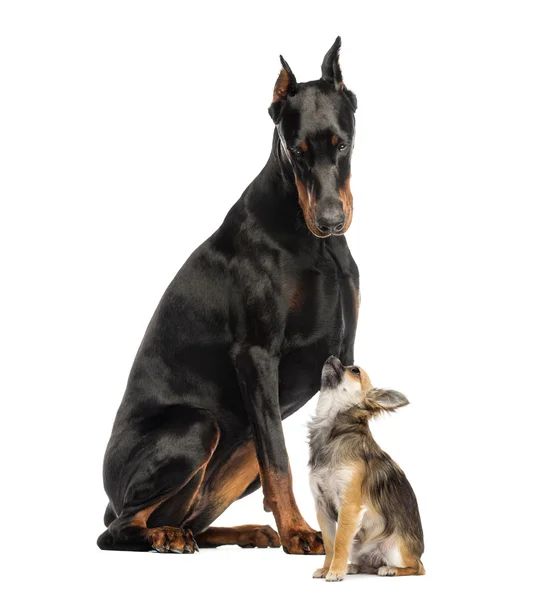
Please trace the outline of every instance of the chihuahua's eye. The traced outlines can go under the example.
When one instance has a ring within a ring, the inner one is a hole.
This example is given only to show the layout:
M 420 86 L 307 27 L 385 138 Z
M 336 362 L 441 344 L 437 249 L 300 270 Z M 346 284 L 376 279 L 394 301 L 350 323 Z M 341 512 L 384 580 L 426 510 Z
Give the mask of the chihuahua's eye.
M 350 372 L 356 375 L 360 375 L 360 369 L 358 367 L 354 366 L 353 366 L 349 368 Z
M 343 151 L 347 149 L 347 144 L 343 142 L 341 142 L 338 146 L 339 151 Z

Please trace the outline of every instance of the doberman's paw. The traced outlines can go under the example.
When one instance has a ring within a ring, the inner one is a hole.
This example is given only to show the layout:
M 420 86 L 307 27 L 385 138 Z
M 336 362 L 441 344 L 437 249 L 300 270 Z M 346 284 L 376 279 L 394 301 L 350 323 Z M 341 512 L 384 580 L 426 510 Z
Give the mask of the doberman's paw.
M 325 567 L 322 567 L 315 570 L 312 576 L 314 578 L 325 578 L 329 570 L 329 569 Z
M 241 548 L 251 548 L 255 547 L 260 548 L 266 548 L 270 547 L 275 548 L 279 548 L 281 544 L 279 536 L 275 530 L 268 525 L 247 525 L 236 528 L 243 531 L 238 534 L 237 543 Z
M 284 551 L 289 554 L 315 554 L 320 555 L 324 554 L 324 548 L 321 533 L 309 528 L 299 528 L 288 531 L 285 535 L 281 535 L 282 543 Z
M 199 550 L 191 530 L 171 527 L 163 527 L 153 528 L 148 530 L 148 540 L 154 550 L 161 553 L 171 552 L 176 553 L 193 553 Z

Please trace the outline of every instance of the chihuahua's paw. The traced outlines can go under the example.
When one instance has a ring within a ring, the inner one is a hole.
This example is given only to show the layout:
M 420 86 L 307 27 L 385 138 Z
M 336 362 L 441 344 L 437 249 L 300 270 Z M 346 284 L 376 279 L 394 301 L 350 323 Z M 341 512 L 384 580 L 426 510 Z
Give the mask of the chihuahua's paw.
M 326 582 L 332 582 L 341 581 L 343 580 L 345 576 L 345 572 L 338 571 L 334 570 L 329 570 L 325 578 Z
M 348 565 L 347 570 L 347 574 L 355 575 L 356 574 L 360 573 L 360 566 L 356 564 L 352 564 L 352 563 Z
M 314 578 L 325 578 L 329 570 L 329 569 L 325 567 L 322 567 L 315 570 L 312 576 Z
M 396 568 L 388 566 L 381 566 L 378 570 L 377 574 L 380 576 L 396 576 L 397 573 Z

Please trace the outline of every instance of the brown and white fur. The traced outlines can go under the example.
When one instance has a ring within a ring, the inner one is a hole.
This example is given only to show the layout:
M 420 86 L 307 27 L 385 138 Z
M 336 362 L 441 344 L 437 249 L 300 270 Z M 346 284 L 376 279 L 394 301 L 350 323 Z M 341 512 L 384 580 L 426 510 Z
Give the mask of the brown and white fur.
M 326 552 L 324 566 L 313 573 L 314 578 L 324 578 L 328 581 L 341 581 L 346 574 L 370 573 L 387 576 L 423 575 L 425 571 L 420 559 L 424 549 L 423 535 L 416 497 L 403 471 L 375 442 L 369 428 L 369 420 L 382 412 L 391 412 L 409 402 L 401 393 L 373 388 L 367 373 L 357 366 L 344 367 L 336 357 L 330 357 L 323 366 L 321 390 L 315 415 L 309 425 L 310 461 L 310 482 Z

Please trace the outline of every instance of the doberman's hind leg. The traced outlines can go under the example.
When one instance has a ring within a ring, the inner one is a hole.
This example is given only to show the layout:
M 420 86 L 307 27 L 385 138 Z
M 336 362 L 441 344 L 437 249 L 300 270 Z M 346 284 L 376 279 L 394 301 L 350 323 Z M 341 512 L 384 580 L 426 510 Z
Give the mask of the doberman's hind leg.
M 104 523 L 105 527 L 108 527 L 116 518 L 116 513 L 115 513 L 113 508 L 109 502 L 108 504 L 105 511 L 104 518 Z
M 147 523 L 153 513 L 169 499 L 177 494 L 179 499 L 191 507 L 201 486 L 207 465 L 219 441 L 219 428 L 210 413 L 197 409 L 185 409 L 189 413 L 176 430 L 173 422 L 166 430 L 162 425 L 155 430 L 154 437 L 146 436 L 143 447 L 136 452 L 139 462 L 129 463 L 130 476 L 124 471 L 119 474 L 120 481 L 128 480 L 121 494 L 123 501 L 119 510 L 114 509 L 116 517 L 97 541 L 99 548 L 107 550 L 147 551 L 153 549 L 162 552 L 191 553 L 198 549 L 190 528 L 164 525 L 152 527 Z
M 163 501 L 136 513 L 129 522 L 126 518 L 114 526 L 110 526 L 98 540 L 98 545 L 101 549 L 108 550 L 144 551 L 153 549 L 159 552 L 192 553 L 198 550 L 197 545 L 191 530 L 171 526 L 153 527 L 148 527 L 147 522 L 150 515 Z
M 196 533 L 195 537 L 200 547 L 216 547 L 222 545 L 238 545 L 245 548 L 254 547 L 264 548 L 281 546 L 279 536 L 273 528 L 267 525 L 244 525 L 233 527 L 209 527 L 209 525 L 235 501 L 251 493 L 260 487 L 259 470 L 254 444 L 250 439 L 237 447 L 224 464 L 212 477 L 206 485 L 200 490 L 196 506 L 190 518 L 184 525 L 190 527 Z
M 196 539 L 200 547 L 216 547 L 222 545 L 237 545 L 243 548 L 264 548 L 273 547 L 277 548 L 281 546 L 278 534 L 273 528 L 268 525 L 244 525 L 233 527 L 211 527 L 196 536 Z

